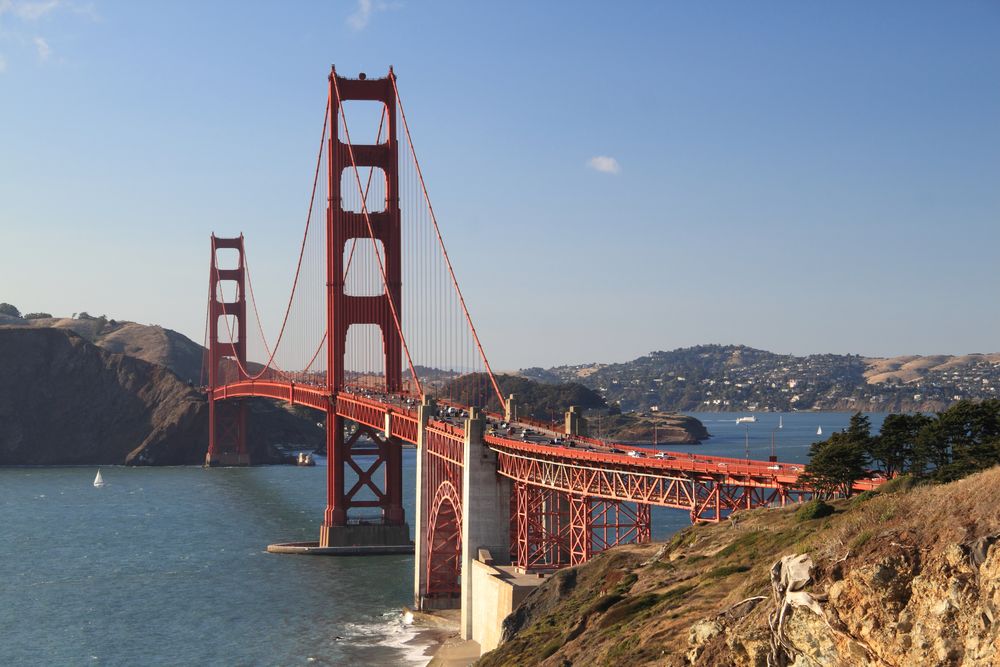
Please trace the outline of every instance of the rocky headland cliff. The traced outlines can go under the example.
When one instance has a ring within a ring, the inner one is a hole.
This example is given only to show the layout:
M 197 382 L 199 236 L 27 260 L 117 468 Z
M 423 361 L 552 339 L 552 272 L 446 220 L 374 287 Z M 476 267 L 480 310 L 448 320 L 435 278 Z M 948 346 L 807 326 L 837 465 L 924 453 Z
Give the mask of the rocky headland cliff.
M 1000 467 L 945 485 L 891 490 L 833 503 L 834 512 L 827 517 L 793 508 L 743 511 L 721 525 L 690 526 L 667 543 L 611 549 L 582 566 L 561 571 L 536 590 L 504 624 L 508 641 L 476 663 L 484 667 L 504 665 L 703 665 L 715 667 L 990 666 L 1000 662 Z
M 157 325 L 149 325 L 128 321 L 109 319 L 103 316 L 95 317 L 83 313 L 73 318 L 53 317 L 23 317 L 0 314 L 0 327 L 17 327 L 46 328 L 72 331 L 89 342 L 110 352 L 120 353 L 169 368 L 183 381 L 203 385 L 202 370 L 202 359 L 204 348 L 180 333 Z
M 169 465 L 202 463 L 207 449 L 207 403 L 204 395 L 163 365 L 96 346 L 67 327 L 0 328 L 0 465 L 107 464 L 135 463 Z M 283 407 L 263 402 L 251 401 L 248 444 L 254 463 L 279 463 L 282 455 L 269 443 L 285 443 L 313 447 L 324 444 L 323 432 L 312 417 L 300 416 Z
M 617 442 L 636 444 L 698 444 L 710 438 L 710 434 L 702 422 L 693 416 L 666 412 L 613 414 L 589 418 L 589 430 L 592 435 L 597 435 Z
M 610 406 L 598 392 L 578 382 L 543 382 L 516 375 L 501 373 L 495 376 L 501 392 L 505 396 L 514 396 L 519 416 L 557 424 L 571 405 L 581 408 L 588 422 L 588 435 L 621 443 L 698 444 L 711 436 L 702 423 L 695 417 L 667 411 L 633 412 L 624 413 L 616 406 Z M 500 412 L 504 410 L 485 375 L 479 373 L 452 378 L 435 388 L 440 395 L 465 403 L 485 406 L 488 411 Z

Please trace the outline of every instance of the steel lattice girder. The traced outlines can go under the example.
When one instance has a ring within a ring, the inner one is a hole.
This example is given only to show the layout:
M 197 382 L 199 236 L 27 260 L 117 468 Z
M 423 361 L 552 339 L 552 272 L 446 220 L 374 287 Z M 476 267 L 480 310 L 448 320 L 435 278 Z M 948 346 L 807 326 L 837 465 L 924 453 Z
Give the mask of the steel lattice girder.
M 719 521 L 729 512 L 740 509 L 783 504 L 792 491 L 782 485 L 738 484 L 700 476 L 667 476 L 621 468 L 602 468 L 565 461 L 534 457 L 494 447 L 498 457 L 498 473 L 514 480 L 556 491 L 598 499 L 671 507 L 690 511 L 693 521 Z

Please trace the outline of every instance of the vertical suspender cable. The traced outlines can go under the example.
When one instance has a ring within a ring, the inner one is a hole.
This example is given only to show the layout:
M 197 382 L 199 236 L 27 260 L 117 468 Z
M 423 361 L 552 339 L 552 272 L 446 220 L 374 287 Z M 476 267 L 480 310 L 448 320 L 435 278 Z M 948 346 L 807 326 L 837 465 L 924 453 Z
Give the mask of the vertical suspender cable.
M 432 207 L 413 144 L 402 101 L 399 95 L 395 74 L 390 73 L 390 79 L 393 86 L 411 153 L 430 216 L 455 290 L 457 294 L 463 312 L 489 376 L 495 392 L 502 405 L 503 401 L 502 393 L 486 356 L 466 305 L 456 278 Z

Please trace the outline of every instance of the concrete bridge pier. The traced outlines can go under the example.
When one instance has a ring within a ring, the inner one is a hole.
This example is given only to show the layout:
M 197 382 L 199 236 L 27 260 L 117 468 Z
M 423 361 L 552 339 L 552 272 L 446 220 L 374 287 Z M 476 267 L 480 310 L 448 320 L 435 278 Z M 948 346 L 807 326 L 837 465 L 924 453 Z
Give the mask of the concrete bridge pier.
M 428 554 L 425 519 L 434 491 L 427 488 L 425 473 L 427 467 L 426 426 L 436 408 L 434 400 L 425 396 L 422 403 L 418 408 L 418 427 L 416 449 L 416 471 L 414 521 L 414 607 L 419 610 L 428 610 L 431 605 L 424 595 L 427 589 L 427 562 Z
M 587 422 L 582 414 L 582 410 L 577 406 L 570 406 L 569 410 L 565 413 L 564 426 L 564 432 L 568 435 L 572 435 L 587 436 Z
M 505 421 L 509 422 L 518 420 L 518 413 L 516 400 L 516 394 L 512 393 L 505 399 L 504 408 Z
M 474 589 L 473 564 L 481 549 L 490 551 L 493 556 L 506 562 L 509 556 L 510 544 L 510 510 L 511 484 L 510 480 L 497 474 L 497 455 L 483 441 L 485 419 L 481 410 L 474 407 L 465 423 L 463 482 L 463 514 L 461 570 L 461 613 L 460 632 L 463 639 L 473 639 L 474 597 L 477 593 Z

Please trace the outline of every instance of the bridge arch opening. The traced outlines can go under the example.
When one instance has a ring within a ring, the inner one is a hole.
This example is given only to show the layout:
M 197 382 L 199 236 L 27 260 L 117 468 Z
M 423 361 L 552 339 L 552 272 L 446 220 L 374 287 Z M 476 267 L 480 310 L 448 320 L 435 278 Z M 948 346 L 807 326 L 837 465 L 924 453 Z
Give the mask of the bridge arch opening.
M 386 116 L 386 106 L 383 102 L 376 100 L 365 100 L 349 99 L 341 101 L 342 118 L 338 112 L 338 137 L 341 142 L 348 143 L 344 125 L 346 119 L 346 125 L 350 135 L 351 142 L 355 145 L 374 145 L 387 143 L 388 131 L 388 120 Z
M 386 210 L 387 175 L 382 168 L 358 165 L 357 177 L 351 164 L 341 172 L 341 206 L 344 211 L 362 213 L 366 209 L 371 214 L 380 213 Z M 366 207 L 362 207 L 362 191 L 365 195 L 363 200 Z M 362 185 L 359 193 L 358 179 Z
M 221 247 L 215 249 L 215 265 L 218 270 L 235 270 L 240 268 L 241 260 L 241 253 L 239 249 L 234 247 Z
M 427 529 L 427 542 L 428 548 L 426 580 L 428 597 L 444 598 L 457 597 L 461 591 L 461 529 L 462 523 L 461 500 L 455 487 L 451 482 L 445 481 L 439 485 L 432 502 Z
M 385 368 L 384 338 L 381 326 L 374 324 L 353 324 L 348 329 L 346 338 L 344 364 L 346 384 L 376 391 L 382 391 L 386 385 Z
M 384 292 L 384 282 L 379 265 L 380 259 L 384 267 L 386 262 L 384 246 L 381 241 L 376 239 L 373 245 L 371 238 L 355 238 L 345 243 L 343 262 L 345 269 L 344 292 L 347 296 L 381 296 Z
M 240 343 L 239 330 L 239 319 L 237 315 L 228 315 L 224 314 L 219 316 L 217 325 L 218 339 L 219 343 L 228 344 Z M 223 353 L 226 357 L 235 354 L 230 350 L 224 348 Z
M 239 283 L 235 280 L 219 280 L 216 284 L 216 298 L 217 302 L 230 304 L 239 302 L 240 298 Z

